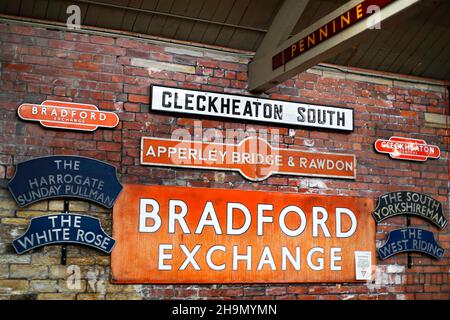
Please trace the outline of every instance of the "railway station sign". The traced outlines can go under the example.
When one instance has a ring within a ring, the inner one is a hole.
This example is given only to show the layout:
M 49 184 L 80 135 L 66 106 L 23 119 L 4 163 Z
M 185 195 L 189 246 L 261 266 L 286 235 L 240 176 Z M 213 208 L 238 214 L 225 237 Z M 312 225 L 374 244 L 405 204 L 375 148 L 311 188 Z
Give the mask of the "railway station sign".
M 322 25 L 281 51 L 276 53 L 272 58 L 272 70 L 277 69 L 297 57 L 303 54 L 309 50 L 329 40 L 350 27 L 374 14 L 379 10 L 396 0 L 364 0 L 358 3 L 335 18 Z M 375 6 L 378 10 L 374 10 Z
M 388 153 L 391 158 L 404 160 L 417 161 L 425 161 L 429 158 L 436 159 L 440 157 L 440 150 L 438 146 L 432 145 L 428 145 L 424 140 L 408 138 L 398 137 L 393 136 L 388 140 L 380 139 L 376 140 L 375 144 L 375 148 L 377 152 L 382 153 Z
M 152 111 L 180 114 L 195 117 L 210 117 L 222 120 L 231 120 L 261 122 L 268 125 L 299 126 L 321 129 L 327 129 L 345 131 L 353 131 L 353 109 L 330 106 L 324 106 L 305 103 L 293 102 L 224 93 L 208 92 L 155 85 L 151 86 L 151 103 L 150 107 Z
M 31 121 L 38 121 L 43 126 L 49 128 L 65 129 L 83 131 L 95 131 L 98 127 L 113 128 L 119 124 L 119 117 L 113 112 L 101 111 L 95 105 L 62 101 L 57 101 L 47 100 L 39 104 L 28 104 L 30 103 L 21 104 L 18 109 L 18 114 L 21 119 Z
M 107 208 L 111 208 L 122 187 L 118 180 L 115 167 L 104 162 L 89 158 L 77 156 L 64 156 L 50 156 L 38 158 L 19 163 L 16 167 L 16 171 L 14 176 L 9 183 L 8 187 L 18 205 L 22 207 L 38 201 L 57 198 L 71 198 L 82 199 L 94 202 Z
M 93 247 L 106 253 L 110 253 L 116 241 L 106 234 L 102 228 L 99 219 L 93 217 L 76 214 L 57 214 L 55 215 L 49 215 L 33 218 L 26 232 L 21 236 L 13 241 L 13 247 L 18 254 L 24 253 L 32 249 L 53 244 L 78 244 Z
M 331 153 L 292 149 L 281 149 L 272 147 L 266 140 L 255 137 L 246 138 L 238 144 L 226 144 L 184 140 L 175 140 L 158 138 L 142 137 L 141 142 L 141 164 L 148 165 L 219 170 L 236 171 L 246 178 L 252 181 L 259 181 L 264 180 L 274 174 L 351 179 L 356 179 L 356 157 L 352 154 Z
M 430 196 L 421 193 L 409 191 L 397 191 L 382 195 L 379 197 L 377 206 L 372 214 L 377 223 L 378 223 L 390 217 L 400 215 L 412 215 L 420 217 L 431 222 L 443 230 L 447 224 L 447 220 L 444 214 L 443 207 L 441 203 Z
M 380 259 L 384 260 L 394 255 L 405 252 L 416 252 L 423 253 L 438 259 L 443 257 L 445 250 L 437 244 L 433 233 L 429 231 L 417 228 L 407 227 L 408 228 L 397 229 L 390 232 L 386 241 L 378 250 L 378 254 Z
M 356 270 L 361 264 L 355 260 L 356 252 L 364 252 L 372 256 L 365 261 L 375 261 L 375 222 L 369 214 L 373 209 L 373 200 L 369 198 L 338 196 L 308 195 L 304 194 L 183 187 L 155 186 L 127 184 L 113 208 L 113 235 L 117 242 L 112 254 L 112 278 L 114 283 L 299 283 L 322 282 L 357 282 Z M 372 273 L 371 267 L 364 265 L 364 277 Z

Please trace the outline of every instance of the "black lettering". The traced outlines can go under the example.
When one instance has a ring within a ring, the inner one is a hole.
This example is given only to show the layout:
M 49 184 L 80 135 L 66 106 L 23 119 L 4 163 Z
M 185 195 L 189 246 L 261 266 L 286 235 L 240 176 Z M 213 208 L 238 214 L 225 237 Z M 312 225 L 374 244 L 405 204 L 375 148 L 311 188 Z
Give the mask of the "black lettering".
M 221 113 L 224 113 L 229 114 L 230 112 L 230 99 L 222 98 L 221 99 Z
M 238 111 L 239 105 L 239 101 L 241 101 L 237 99 L 233 99 L 232 102 L 232 114 L 235 115 L 240 115 L 240 113 Z
M 165 91 L 162 94 L 162 106 L 166 108 L 170 108 L 172 105 L 171 103 L 166 100 L 167 99 L 172 97 L 172 96 L 171 92 Z
M 191 106 L 192 102 L 192 98 L 195 96 L 192 94 L 186 94 L 185 99 L 185 109 L 187 110 L 191 110 L 195 109 Z
M 266 102 L 263 106 L 264 117 L 267 118 L 272 118 L 272 105 L 267 103 Z
M 314 109 L 309 109 L 307 113 L 308 121 L 310 123 L 315 123 L 316 121 L 316 114 Z
M 334 119 L 334 117 L 333 117 L 336 112 L 331 110 L 328 110 L 327 112 L 329 115 L 330 121 L 329 119 L 329 124 L 332 125 L 333 125 Z
M 298 107 L 297 111 L 299 116 L 297 117 L 297 121 L 301 122 L 305 122 L 305 114 L 304 116 L 305 111 L 306 111 L 304 107 Z
M 320 124 L 325 124 L 326 122 L 326 110 L 322 110 L 322 112 L 319 110 L 317 114 L 318 122 Z
M 254 103 L 253 101 L 253 105 L 256 107 L 254 108 L 255 114 L 256 119 L 259 115 L 259 107 L 261 104 L 261 102 L 259 102 L 255 101 Z
M 210 95 L 208 102 L 208 112 L 213 112 L 213 109 L 215 113 L 218 113 L 218 111 L 215 105 L 216 101 L 217 101 L 217 97 L 213 98 Z
M 204 111 L 206 110 L 206 106 L 200 103 L 200 99 L 201 100 L 204 102 L 206 101 L 206 97 L 201 95 L 197 96 L 197 110 L 200 111 Z
M 281 105 L 274 105 L 274 118 L 277 119 L 282 120 L 283 118 L 283 106 Z
M 345 126 L 345 114 L 342 112 L 337 112 L 337 126 Z
M 252 112 L 251 103 L 250 101 L 247 101 L 245 107 L 244 106 L 243 116 L 247 116 L 247 115 L 251 117 L 253 116 Z
M 174 108 L 178 109 L 182 109 L 184 107 L 180 104 L 178 104 L 178 93 L 175 93 L 174 96 Z

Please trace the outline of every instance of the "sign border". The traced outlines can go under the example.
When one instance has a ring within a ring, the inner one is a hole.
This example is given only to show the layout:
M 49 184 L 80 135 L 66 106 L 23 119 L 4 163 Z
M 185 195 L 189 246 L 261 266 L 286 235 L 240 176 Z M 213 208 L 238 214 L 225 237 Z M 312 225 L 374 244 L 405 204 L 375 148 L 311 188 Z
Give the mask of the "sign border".
M 221 282 L 213 281 L 205 281 L 201 282 L 187 281 L 182 282 L 178 281 L 165 282 L 155 281 L 120 280 L 114 277 L 112 264 L 114 251 L 111 256 L 111 283 L 115 284 L 156 285 L 190 285 L 194 284 L 205 285 L 215 284 L 224 285 L 247 285 L 252 284 L 261 285 L 265 284 L 274 285 L 311 285 L 318 282 L 305 281 L 301 282 L 287 281 L 276 281 L 268 280 L 252 282 L 238 281 L 234 282 L 230 281 Z M 348 195 L 335 195 L 310 193 L 290 192 L 291 191 L 285 192 L 277 190 L 273 191 L 238 189 L 233 189 L 222 187 L 193 187 L 173 185 L 165 185 L 162 187 L 177 188 L 187 188 L 206 191 L 210 190 L 219 191 L 229 191 L 250 192 L 262 194 L 273 193 L 296 195 L 302 195 L 315 197 L 325 199 L 329 197 L 352 198 L 361 200 L 366 199 L 375 205 L 373 198 L 359 195 L 354 196 Z M 344 281 L 332 279 L 319 283 L 323 283 L 344 284 L 342 283 L 360 284 L 368 280 L 356 280 L 354 276 L 353 279 Z M 372 252 L 374 267 L 377 263 L 377 251 L 376 242 L 377 226 L 374 222 L 374 228 L 373 243 L 370 245 L 374 248 Z M 162 185 L 150 184 L 145 184 L 137 182 L 133 182 L 131 183 L 126 183 L 125 185 L 148 187 L 157 187 Z M 114 234 L 115 230 L 113 222 L 112 229 Z M 367 214 L 361 212 L 362 216 Z M 138 229 L 134 230 L 139 233 Z
M 323 131 L 331 131 L 335 133 L 350 133 L 355 131 L 355 124 L 354 109 L 349 107 L 322 105 L 314 103 L 295 101 L 289 101 L 263 97 L 259 97 L 243 94 L 214 91 L 207 91 L 199 89 L 195 89 L 163 85 L 155 84 L 154 83 L 150 85 L 150 94 L 149 110 L 156 113 L 176 115 L 189 118 L 206 119 L 218 121 L 232 122 L 234 120 L 239 120 L 239 123 L 251 123 L 273 127 L 289 128 L 293 127 L 301 129 L 302 128 L 311 130 L 311 129 Z M 318 127 L 309 125 L 295 124 L 281 123 L 266 121 L 238 118 L 228 117 L 217 115 L 195 114 L 184 113 L 179 111 L 174 111 L 156 110 L 152 108 L 153 87 L 160 87 L 173 89 L 188 90 L 199 92 L 234 96 L 257 99 L 258 100 L 262 99 L 287 103 L 299 103 L 323 107 L 329 107 L 350 110 L 352 114 L 352 129 L 341 129 Z
M 420 140 L 424 141 L 427 146 L 431 144 L 429 144 L 423 139 L 409 138 L 396 136 L 392 136 L 388 139 L 380 138 L 376 139 L 374 143 L 373 142 L 373 147 L 376 152 L 380 154 L 386 155 L 387 154 L 390 158 L 394 160 L 407 161 L 421 162 L 422 163 L 427 161 L 431 159 L 436 159 L 436 160 L 440 158 L 441 152 L 440 148 L 436 145 L 432 145 L 432 146 L 436 146 L 439 151 L 439 156 L 435 158 L 427 155 L 426 159 L 422 160 L 418 159 L 407 159 L 395 157 L 393 157 L 391 152 L 387 152 L 379 151 L 376 146 L 377 142 L 380 141 L 390 141 L 391 138 L 410 139 Z M 406 142 L 401 142 L 404 143 L 408 143 Z
M 81 199 L 90 202 L 96 203 L 96 204 L 109 209 L 113 208 L 115 202 L 120 195 L 123 189 L 123 185 L 120 182 L 117 175 L 117 167 L 114 166 L 104 161 L 88 157 L 75 155 L 64 155 L 58 154 L 60 155 L 49 155 L 35 158 L 23 161 L 15 165 L 15 171 L 13 176 L 8 182 L 7 186 L 16 203 L 19 207 L 24 208 L 34 203 L 54 199 L 62 199 L 66 198 L 73 199 Z M 115 171 L 115 175 L 119 184 L 120 184 L 121 188 L 114 201 L 112 206 L 108 207 L 100 203 L 93 200 L 77 196 L 65 196 L 48 198 L 42 199 L 38 199 L 32 202 L 30 202 L 25 205 L 24 206 L 20 205 L 10 187 L 10 182 L 15 178 L 18 171 L 18 165 L 27 162 L 35 160 L 33 159 L 38 159 L 52 157 L 65 157 L 63 156 L 76 157 L 83 158 L 96 161 L 101 162 L 109 166 L 114 167 Z
M 409 226 L 397 229 L 394 229 L 390 231 L 389 230 L 388 236 L 382 245 L 378 248 L 376 248 L 377 257 L 381 260 L 383 261 L 392 257 L 399 254 L 405 253 L 409 253 L 413 252 L 415 253 L 419 253 L 428 257 L 431 257 L 437 260 L 441 260 L 444 256 L 440 257 L 438 257 L 431 255 L 426 252 L 417 250 L 409 250 L 399 251 L 390 255 L 386 256 L 385 258 L 381 258 L 381 257 L 379 253 L 379 249 L 385 246 L 389 241 L 392 232 L 398 231 L 406 229 L 416 229 L 428 232 L 433 236 L 433 239 L 437 246 L 438 246 L 444 250 L 444 255 L 445 253 L 445 248 L 441 247 L 437 241 L 436 242 L 435 234 L 431 231 L 424 229 L 416 227 L 407 227 Z
M 116 240 L 111 236 L 105 232 L 101 223 L 100 219 L 96 217 L 83 214 L 73 213 L 52 213 L 54 214 L 49 214 L 31 218 L 26 230 L 22 235 L 13 240 L 12 245 L 17 254 L 21 255 L 31 250 L 49 245 L 62 244 L 74 244 L 88 246 L 98 250 L 105 253 L 111 253 L 113 249 L 116 244 Z M 96 246 L 82 242 L 72 241 L 55 241 L 49 242 L 45 244 L 39 245 L 18 253 L 14 244 L 14 241 L 21 237 L 28 232 L 33 221 L 33 220 L 49 216 L 65 215 L 63 214 L 69 214 L 72 216 L 81 216 L 94 219 L 98 221 L 101 231 L 114 241 L 110 251 L 105 251 L 100 249 Z
M 306 174 L 286 172 L 275 172 L 271 171 L 265 179 L 252 179 L 242 172 L 241 169 L 229 168 L 222 168 L 206 166 L 179 165 L 175 164 L 172 165 L 168 164 L 156 164 L 143 161 L 143 156 L 144 150 L 143 145 L 146 138 L 158 140 L 173 141 L 177 141 L 177 140 L 155 137 L 148 137 L 142 136 L 140 146 L 140 164 L 143 165 L 155 166 L 170 167 L 181 168 L 196 169 L 200 170 L 204 169 L 209 170 L 216 170 L 220 171 L 237 172 L 246 179 L 253 182 L 260 182 L 269 179 L 273 175 L 291 175 L 305 177 L 309 177 L 330 178 L 335 179 L 356 180 L 357 165 L 356 154 L 346 154 L 327 152 L 322 152 L 319 154 L 342 155 L 347 155 L 353 157 L 355 167 L 353 171 L 354 175 L 351 177 L 327 175 L 315 174 Z M 229 146 L 238 146 L 248 140 L 254 138 L 265 142 L 273 149 L 293 151 L 299 151 L 307 153 L 319 153 L 308 150 L 307 151 L 301 150 L 281 148 L 275 148 L 267 141 L 259 137 L 247 137 L 237 144 L 208 142 L 189 140 L 180 140 L 179 143 L 207 143 L 212 145 Z
M 100 128 L 105 128 L 112 129 L 118 126 L 120 122 L 120 118 L 115 112 L 107 111 L 103 111 L 99 109 L 96 105 L 85 103 L 79 103 L 62 101 L 52 100 L 45 100 L 40 103 L 35 105 L 42 106 L 42 102 L 54 102 L 72 104 L 76 105 L 81 104 L 92 106 L 98 110 L 88 110 L 89 111 L 106 112 L 112 114 L 114 114 L 117 120 L 117 124 L 113 126 L 99 125 L 95 125 L 96 127 L 95 129 L 91 129 L 69 128 L 53 127 L 42 123 L 42 121 L 47 122 L 59 123 L 63 124 L 67 124 L 67 122 L 46 120 L 30 119 L 24 118 L 20 115 L 19 110 L 23 104 L 35 104 L 33 103 L 21 103 L 17 109 L 17 113 L 20 119 L 24 121 L 39 122 L 44 128 L 62 130 L 70 130 L 82 132 L 93 132 Z M 72 109 L 85 111 L 88 109 L 73 108 Z M 61 106 L 51 106 L 57 108 L 66 108 Z M 86 125 L 89 126 L 95 126 L 93 125 Z
M 390 215 L 383 217 L 379 220 L 377 220 L 375 215 L 374 213 L 377 208 L 378 208 L 380 201 L 381 197 L 392 193 L 403 192 L 409 192 L 427 196 L 428 197 L 439 203 L 442 210 L 443 212 L 443 206 L 441 202 L 426 194 L 419 192 L 404 190 L 400 190 L 398 191 L 394 191 L 382 194 L 378 197 L 376 206 L 371 214 L 377 224 L 381 223 L 383 221 L 392 217 L 403 216 L 401 215 L 407 216 L 411 215 L 412 216 L 424 219 L 425 220 L 432 223 L 435 226 L 442 230 L 447 226 L 448 222 L 448 221 L 444 214 L 443 215 L 446 221 L 443 227 L 437 224 L 432 220 L 423 215 L 421 215 L 416 213 L 408 212 L 400 212 Z

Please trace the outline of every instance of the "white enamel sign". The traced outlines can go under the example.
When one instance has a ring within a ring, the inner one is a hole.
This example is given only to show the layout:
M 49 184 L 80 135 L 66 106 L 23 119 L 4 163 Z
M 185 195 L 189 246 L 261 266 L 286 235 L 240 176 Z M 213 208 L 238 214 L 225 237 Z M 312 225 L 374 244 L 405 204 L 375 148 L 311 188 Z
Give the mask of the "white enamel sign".
M 347 131 L 353 131 L 353 110 L 348 108 L 325 106 L 294 102 L 283 101 L 222 93 L 208 92 L 153 85 L 151 95 L 151 110 L 172 113 L 179 113 L 191 116 L 204 116 L 216 118 L 234 119 L 247 121 L 260 122 L 271 124 L 289 126 L 303 126 L 307 127 Z

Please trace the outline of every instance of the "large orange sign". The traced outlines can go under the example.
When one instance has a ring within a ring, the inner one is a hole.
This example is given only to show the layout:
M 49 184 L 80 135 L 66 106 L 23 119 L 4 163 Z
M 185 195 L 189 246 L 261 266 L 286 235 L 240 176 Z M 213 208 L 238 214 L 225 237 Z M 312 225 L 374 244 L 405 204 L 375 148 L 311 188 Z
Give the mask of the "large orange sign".
M 370 214 L 373 209 L 373 200 L 368 198 L 312 195 L 287 193 L 159 186 L 125 185 L 113 209 L 113 236 L 117 241 L 112 254 L 112 278 L 115 283 L 290 283 L 317 282 L 356 282 L 356 271 L 361 265 L 355 256 L 364 251 L 370 260 L 375 262 L 375 223 Z M 373 270 L 369 261 L 364 271 L 370 274 Z
M 62 101 L 57 101 L 45 100 L 41 105 L 31 104 L 23 104 L 18 107 L 18 116 L 23 120 L 38 121 L 45 127 L 86 131 L 94 131 L 99 127 L 103 127 L 112 128 L 117 126 L 119 122 L 118 116 L 112 112 L 101 111 L 94 105 L 88 104 L 74 103 Z
M 356 160 L 354 155 L 348 154 L 315 152 L 302 150 L 273 148 L 264 139 L 253 137 L 247 138 L 237 145 L 233 144 L 211 143 L 197 141 L 177 140 L 143 137 L 141 141 L 141 164 L 163 166 L 208 169 L 238 171 L 246 178 L 253 181 L 260 181 L 268 178 L 273 174 L 280 174 L 351 179 L 355 179 L 356 171 Z

